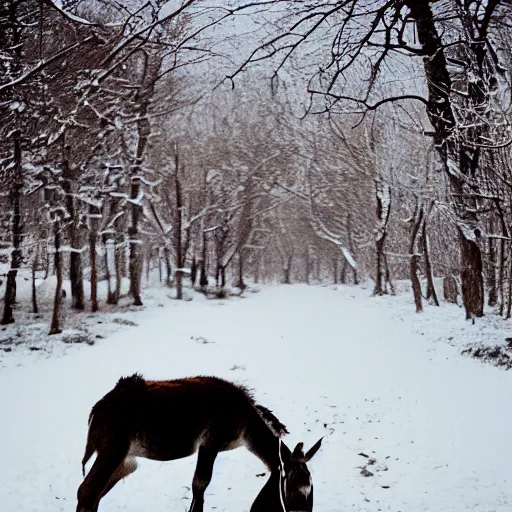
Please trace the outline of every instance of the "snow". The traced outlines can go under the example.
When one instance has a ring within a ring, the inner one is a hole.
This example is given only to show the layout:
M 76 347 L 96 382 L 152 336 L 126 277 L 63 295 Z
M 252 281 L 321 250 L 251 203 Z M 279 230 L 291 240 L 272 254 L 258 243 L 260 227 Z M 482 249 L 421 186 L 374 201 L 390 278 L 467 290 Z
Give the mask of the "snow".
M 493 318 L 465 322 L 459 306 L 427 307 L 424 314 L 414 314 L 410 293 L 392 297 L 370 297 L 371 288 L 293 285 L 263 287 L 259 292 L 228 300 L 174 301 L 166 288 L 148 288 L 145 309 L 123 315 L 138 325 L 122 325 L 121 330 L 91 346 L 79 344 L 64 357 L 31 358 L 14 350 L 0 371 L 0 453 L 0 510 L 8 512 L 52 512 L 74 510 L 90 407 L 113 386 L 119 377 L 138 371 L 155 380 L 207 373 L 250 385 L 258 401 L 273 410 L 292 433 L 283 439 L 289 446 L 304 440 L 306 449 L 325 435 L 321 450 L 310 463 L 315 490 L 315 512 L 364 511 L 433 511 L 454 512 L 470 510 L 481 512 L 509 512 L 511 504 L 509 455 L 512 451 L 512 409 L 508 406 L 512 374 L 461 355 L 459 350 L 469 342 L 485 341 L 492 331 L 497 341 L 506 331 L 506 322 L 492 328 Z M 100 512 L 188 510 L 195 456 L 178 461 L 157 462 L 141 459 L 139 469 L 110 492 L 100 505 Z M 212 482 L 207 490 L 205 510 L 246 512 L 266 479 L 255 476 L 266 468 L 246 450 L 242 448 L 218 455 Z
M 183 6 L 185 2 L 181 0 L 170 0 L 162 5 L 159 11 L 159 18 L 160 20 L 168 18 L 174 16 L 176 12 L 178 12 Z
M 345 258 L 352 268 L 357 269 L 357 264 L 353 256 L 349 250 L 345 247 L 342 247 L 342 252 Z
M 78 23 L 88 25 L 94 25 L 94 24 L 87 20 L 81 17 L 74 15 L 64 8 L 63 2 L 60 0 L 50 0 L 53 5 L 53 7 L 57 10 L 63 15 L 69 19 Z

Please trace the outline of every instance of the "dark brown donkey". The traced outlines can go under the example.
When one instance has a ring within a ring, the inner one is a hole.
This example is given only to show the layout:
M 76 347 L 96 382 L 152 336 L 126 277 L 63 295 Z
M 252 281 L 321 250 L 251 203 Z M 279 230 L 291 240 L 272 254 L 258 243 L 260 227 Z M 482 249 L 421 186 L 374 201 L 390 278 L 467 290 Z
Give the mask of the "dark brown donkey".
M 268 481 L 262 489 L 251 507 L 250 512 L 313 512 L 313 486 L 311 476 L 306 463 L 313 457 L 320 447 L 322 439 L 320 439 L 305 455 L 303 451 L 303 443 L 298 443 L 290 458 L 282 457 L 280 468 L 273 470 Z
M 286 494 L 293 494 L 289 489 L 293 479 L 286 481 L 301 449 L 300 442 L 293 454 L 280 440 L 280 436 L 287 432 L 286 427 L 266 408 L 256 404 L 250 392 L 244 388 L 215 377 L 196 377 L 164 381 L 146 381 L 139 374 L 119 379 L 115 387 L 93 406 L 90 414 L 88 437 L 82 464 L 85 476 L 85 466 L 93 453 L 97 452 L 96 460 L 78 490 L 77 512 L 96 512 L 101 499 L 120 480 L 137 468 L 136 457 L 165 461 L 186 457 L 198 451 L 198 458 L 192 485 L 193 497 L 190 512 L 202 512 L 205 491 L 211 479 L 214 462 L 218 452 L 245 446 L 265 464 L 271 473 L 271 477 L 256 499 L 255 505 L 276 501 L 275 506 L 280 505 L 284 489 Z M 280 482 L 281 461 L 286 476 Z

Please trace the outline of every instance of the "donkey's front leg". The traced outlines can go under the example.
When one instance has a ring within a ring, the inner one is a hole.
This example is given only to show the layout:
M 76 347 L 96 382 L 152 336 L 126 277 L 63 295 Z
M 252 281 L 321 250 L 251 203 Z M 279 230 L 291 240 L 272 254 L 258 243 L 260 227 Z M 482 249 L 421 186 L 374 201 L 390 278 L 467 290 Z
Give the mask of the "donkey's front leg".
M 190 510 L 189 512 L 203 512 L 204 497 L 204 493 L 211 480 L 214 462 L 217 455 L 218 451 L 204 446 L 201 446 L 198 451 L 198 456 L 197 463 L 192 485 L 193 499 Z

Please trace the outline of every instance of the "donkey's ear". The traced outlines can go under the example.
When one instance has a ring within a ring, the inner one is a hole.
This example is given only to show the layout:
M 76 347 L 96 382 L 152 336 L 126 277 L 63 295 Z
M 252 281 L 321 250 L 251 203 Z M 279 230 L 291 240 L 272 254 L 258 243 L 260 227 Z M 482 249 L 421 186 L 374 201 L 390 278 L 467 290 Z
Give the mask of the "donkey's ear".
M 292 458 L 298 459 L 299 458 L 304 458 L 305 456 L 303 450 L 304 445 L 303 442 L 299 442 L 294 449 L 293 453 L 292 454 Z
M 310 461 L 319 449 L 320 448 L 323 438 L 324 437 L 320 438 L 306 454 L 305 456 L 305 460 L 306 462 Z

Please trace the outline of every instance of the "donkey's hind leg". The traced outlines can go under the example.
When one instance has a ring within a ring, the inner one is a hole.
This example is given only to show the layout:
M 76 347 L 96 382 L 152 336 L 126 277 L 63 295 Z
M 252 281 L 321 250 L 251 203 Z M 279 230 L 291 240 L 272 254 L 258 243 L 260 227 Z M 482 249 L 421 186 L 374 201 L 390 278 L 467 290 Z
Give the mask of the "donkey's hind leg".
M 104 494 L 115 473 L 117 468 L 122 464 L 128 451 L 128 446 L 119 445 L 117 446 L 111 446 L 99 451 L 96 459 L 91 469 L 78 489 L 77 496 L 78 502 L 76 512 L 96 512 L 101 498 Z
M 120 480 L 126 477 L 132 473 L 137 469 L 137 462 L 135 457 L 126 457 L 123 461 L 114 472 L 111 477 L 105 489 L 102 494 L 101 498 L 107 494 Z
M 198 451 L 198 456 L 197 463 L 192 485 L 193 499 L 190 510 L 189 512 L 203 512 L 204 497 L 204 493 L 211 480 L 214 462 L 217 455 L 218 451 L 204 446 L 201 446 Z

